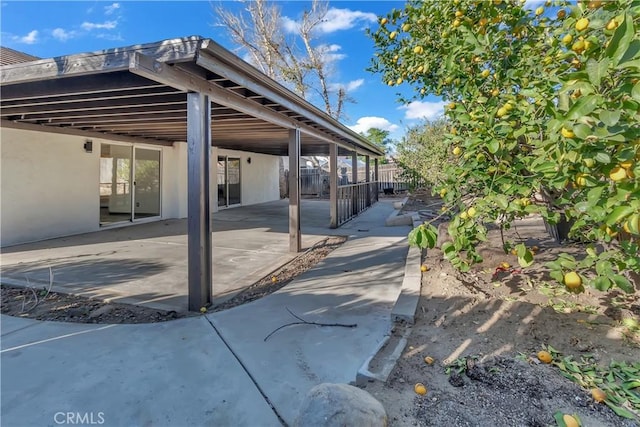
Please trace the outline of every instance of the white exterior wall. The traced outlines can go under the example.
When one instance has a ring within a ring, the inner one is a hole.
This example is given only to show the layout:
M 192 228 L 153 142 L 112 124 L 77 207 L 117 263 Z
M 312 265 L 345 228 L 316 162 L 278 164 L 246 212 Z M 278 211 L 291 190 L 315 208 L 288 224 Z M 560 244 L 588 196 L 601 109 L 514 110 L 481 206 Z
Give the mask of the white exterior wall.
M 279 191 L 279 156 L 223 149 L 214 147 L 212 151 L 212 163 L 213 167 L 211 176 L 212 188 L 212 206 L 214 211 L 217 211 L 217 156 L 224 156 L 240 158 L 241 194 L 241 205 L 248 205 L 262 203 L 270 201 L 279 200 L 280 196 Z M 248 158 L 251 158 L 251 163 L 248 163 Z
M 100 143 L 121 144 L 113 141 L 91 138 L 93 145 L 92 153 L 86 153 L 83 147 L 86 137 L 2 128 L 0 132 L 0 246 L 4 246 L 100 230 L 99 220 Z M 186 207 L 186 144 L 178 143 L 171 147 L 162 147 L 161 164 L 161 188 L 162 218 L 181 218 L 187 216 Z
M 132 145 L 92 137 L 93 147 L 91 154 L 86 152 L 83 147 L 86 137 L 2 128 L 0 134 L 0 246 L 5 246 L 100 230 L 99 188 L 100 174 L 100 144 Z M 239 157 L 241 161 L 241 205 L 250 205 L 279 199 L 278 157 L 275 156 L 214 148 L 212 150 L 212 210 L 217 211 L 217 156 Z M 187 143 L 176 143 L 169 147 L 161 147 L 161 218 L 187 218 Z M 136 147 L 158 148 L 159 146 L 135 144 Z

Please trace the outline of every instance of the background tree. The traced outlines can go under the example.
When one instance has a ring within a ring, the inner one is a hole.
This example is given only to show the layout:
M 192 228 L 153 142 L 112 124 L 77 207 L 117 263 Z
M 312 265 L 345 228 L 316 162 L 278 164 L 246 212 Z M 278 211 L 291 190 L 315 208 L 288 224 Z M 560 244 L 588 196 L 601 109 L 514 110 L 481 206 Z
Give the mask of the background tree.
M 587 241 L 585 257 L 579 261 L 566 254 L 550 264 L 552 276 L 574 291 L 582 291 L 584 282 L 602 290 L 615 286 L 631 292 L 640 272 L 640 166 L 640 32 L 640 6 L 631 0 L 607 1 L 549 2 L 533 11 L 524 8 L 524 2 L 511 0 L 476 1 L 456 0 L 449 2 L 411 1 L 380 20 L 380 28 L 371 35 L 378 49 L 371 70 L 382 73 L 388 85 L 412 84 L 417 98 L 431 92 L 448 100 L 447 115 L 451 125 L 446 138 L 455 160 L 446 167 L 445 202 L 454 216 L 448 229 L 453 241 L 442 245 L 446 257 L 461 270 L 482 259 L 475 247 L 487 237 L 485 223 L 497 221 L 507 228 L 514 219 L 535 212 L 552 224 L 564 218 L 571 223 L 570 237 Z M 413 231 L 411 240 L 423 246 L 433 246 L 436 236 L 433 226 L 425 225 Z M 534 256 L 522 243 L 516 247 L 521 266 L 530 265 Z M 534 195 L 542 196 L 541 203 L 531 203 Z
M 365 132 L 360 133 L 371 142 L 386 151 L 389 146 L 393 144 L 393 140 L 389 137 L 390 131 L 377 128 L 370 128 Z
M 238 50 L 247 54 L 250 62 L 268 76 L 282 82 L 300 96 L 310 101 L 316 96 L 320 97 L 322 106 L 325 112 L 336 119 L 341 119 L 344 114 L 344 102 L 353 102 L 343 86 L 331 84 L 330 79 L 333 74 L 332 47 L 319 41 L 318 36 L 320 26 L 325 20 L 328 10 L 328 3 L 318 0 L 313 0 L 309 9 L 305 9 L 299 21 L 291 24 L 296 29 L 285 35 L 281 11 L 277 4 L 263 0 L 242 1 L 245 7 L 242 11 L 235 13 L 224 8 L 224 3 L 215 7 L 215 13 L 219 20 L 216 24 L 227 28 L 233 42 L 238 46 Z
M 394 158 L 404 169 L 423 178 L 427 185 L 434 187 L 443 185 L 446 177 L 443 166 L 448 162 L 450 156 L 447 142 L 445 141 L 444 136 L 447 132 L 448 125 L 445 119 L 433 121 L 425 121 L 408 128 L 404 136 L 397 144 Z

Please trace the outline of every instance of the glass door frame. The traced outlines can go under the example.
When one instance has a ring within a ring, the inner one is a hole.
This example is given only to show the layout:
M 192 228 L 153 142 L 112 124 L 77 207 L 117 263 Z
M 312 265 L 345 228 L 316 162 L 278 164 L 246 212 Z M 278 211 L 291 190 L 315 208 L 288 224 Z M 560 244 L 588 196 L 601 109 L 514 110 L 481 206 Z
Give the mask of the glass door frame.
M 109 223 L 103 223 L 99 221 L 99 227 L 103 229 L 116 226 L 121 226 L 129 224 L 149 222 L 156 221 L 162 218 L 162 197 L 163 181 L 162 177 L 163 155 L 161 147 L 113 142 L 102 142 L 101 145 L 108 145 L 125 147 L 129 147 L 131 152 L 131 161 L 129 181 L 131 189 L 130 194 L 131 210 L 129 219 L 120 221 L 116 221 Z M 135 207 L 136 163 L 136 149 L 142 149 L 155 151 L 159 151 L 159 184 L 158 215 L 140 218 L 135 218 Z M 100 181 L 100 172 L 98 177 Z
M 219 190 L 218 191 L 218 197 L 217 201 L 218 209 L 224 209 L 241 206 L 242 204 L 242 158 L 237 156 L 219 155 L 217 157 L 216 168 L 218 167 L 218 162 L 223 162 L 224 168 L 224 188 L 223 195 L 224 193 L 225 205 L 220 205 Z M 238 174 L 239 198 L 239 203 L 229 204 L 230 197 L 229 190 L 229 160 L 238 160 Z M 216 170 L 216 188 L 219 189 L 219 185 L 217 182 L 218 171 Z

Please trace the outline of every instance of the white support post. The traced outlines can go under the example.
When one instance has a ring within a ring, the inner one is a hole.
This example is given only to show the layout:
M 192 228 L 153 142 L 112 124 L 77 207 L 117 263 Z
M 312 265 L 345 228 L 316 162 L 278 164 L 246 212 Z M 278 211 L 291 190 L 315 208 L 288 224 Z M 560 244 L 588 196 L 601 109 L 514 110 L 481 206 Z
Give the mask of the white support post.
M 188 310 L 193 311 L 199 311 L 202 307 L 210 305 L 212 297 L 212 257 L 210 195 L 210 174 L 211 118 L 209 97 L 203 94 L 191 92 L 187 94 L 188 191 Z
M 357 152 L 354 150 L 352 153 L 352 185 L 353 183 L 352 191 L 353 189 L 352 196 L 352 211 L 353 217 L 357 215 L 359 211 L 358 206 L 358 185 L 357 187 L 358 179 L 358 163 Z

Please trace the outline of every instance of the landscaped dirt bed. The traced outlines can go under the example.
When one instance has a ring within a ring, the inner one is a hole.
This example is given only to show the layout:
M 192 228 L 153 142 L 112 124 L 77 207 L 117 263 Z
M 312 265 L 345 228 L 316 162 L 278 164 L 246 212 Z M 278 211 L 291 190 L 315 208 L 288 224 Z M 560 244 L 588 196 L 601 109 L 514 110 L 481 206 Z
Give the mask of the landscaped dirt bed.
M 11 316 L 43 320 L 83 323 L 148 323 L 166 321 L 199 314 L 160 310 L 135 305 L 103 301 L 80 296 L 48 291 L 47 287 L 29 288 L 10 286 L 2 284 L 1 289 L 1 312 Z M 289 283 L 297 276 L 312 267 L 347 240 L 344 236 L 333 236 L 325 239 L 241 292 L 222 303 L 210 307 L 208 311 L 217 311 L 231 308 L 271 294 Z
M 554 259 L 562 249 L 578 254 L 585 249 L 579 244 L 559 245 L 549 237 L 540 219 L 528 217 L 507 233 L 506 238 L 521 239 L 530 247 L 537 246 L 536 264 L 526 269 L 519 268 L 516 257 L 503 252 L 499 230 L 490 231 L 490 240 L 480 249 L 485 261 L 465 275 L 455 271 L 437 249 L 428 251 L 424 263 L 430 269 L 423 273 L 421 294 L 416 319 L 406 348 L 386 383 L 368 383 L 365 389 L 381 401 L 386 408 L 391 426 L 552 426 L 559 425 L 554 414 L 577 414 L 584 426 L 640 426 L 640 384 L 633 381 L 640 379 L 640 293 L 626 294 L 619 291 L 600 292 L 590 288 L 580 294 L 573 294 L 549 277 L 544 262 Z M 608 402 L 633 418 L 620 417 L 605 403 L 597 403 L 591 396 L 589 384 L 594 377 L 603 380 L 598 385 L 612 396 Z M 405 210 L 439 210 L 438 199 L 424 192 L 410 198 Z M 551 364 L 541 363 L 536 356 L 540 350 L 550 350 L 554 359 Z M 414 393 L 414 385 L 419 382 L 426 386 L 426 396 Z M 432 365 L 425 362 L 426 356 L 434 358 Z

